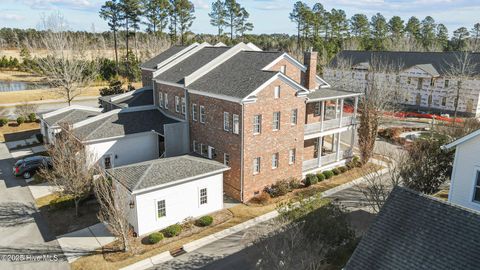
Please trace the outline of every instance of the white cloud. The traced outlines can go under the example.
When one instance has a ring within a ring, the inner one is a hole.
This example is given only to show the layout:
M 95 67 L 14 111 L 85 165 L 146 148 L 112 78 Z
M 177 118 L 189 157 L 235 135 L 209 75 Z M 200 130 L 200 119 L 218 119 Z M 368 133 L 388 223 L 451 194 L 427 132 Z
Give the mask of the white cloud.
M 21 15 L 17 14 L 9 13 L 0 12 L 0 19 L 8 20 L 13 21 L 21 21 L 25 19 L 25 17 Z
M 40 9 L 49 10 L 57 8 L 80 9 L 90 9 L 96 7 L 99 1 L 91 0 L 23 0 L 22 2 L 27 5 L 33 9 Z
M 193 0 L 192 2 L 194 5 L 195 9 L 209 9 L 209 4 L 207 3 L 203 0 Z

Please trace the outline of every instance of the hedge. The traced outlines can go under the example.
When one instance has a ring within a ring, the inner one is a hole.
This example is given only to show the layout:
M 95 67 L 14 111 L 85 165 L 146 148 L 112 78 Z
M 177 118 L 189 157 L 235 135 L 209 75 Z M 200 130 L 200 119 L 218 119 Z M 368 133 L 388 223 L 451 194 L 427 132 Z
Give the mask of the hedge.
M 306 174 L 305 182 L 305 186 L 307 187 L 311 185 L 315 185 L 314 184 L 318 183 L 318 180 L 316 175 L 314 174 L 308 174 L 307 176 Z
M 208 215 L 204 216 L 203 216 L 196 220 L 196 225 L 201 227 L 205 227 L 211 225 L 213 222 L 213 217 Z
M 332 171 L 328 170 L 326 171 L 324 171 L 323 174 L 324 174 L 326 179 L 329 179 L 334 176 L 334 173 Z
M 346 166 L 342 166 L 337 169 L 339 169 L 341 173 L 346 173 L 344 172 L 348 171 L 348 168 Z
M 339 175 L 341 173 L 339 169 L 337 168 L 335 168 L 331 171 L 335 174 L 333 175 Z
M 182 229 L 181 225 L 177 224 L 174 224 L 169 226 L 163 230 L 163 233 L 165 237 L 172 237 L 176 236 L 181 233 Z
M 4 118 L 0 118 L 0 127 L 1 127 L 8 124 L 8 119 Z
M 320 182 L 326 179 L 325 175 L 322 173 L 317 173 L 317 176 L 316 174 L 318 181 L 319 182 Z
M 164 237 L 163 233 L 159 232 L 157 232 L 150 234 L 148 237 L 148 242 L 151 244 L 155 244 L 159 242 L 164 239 Z

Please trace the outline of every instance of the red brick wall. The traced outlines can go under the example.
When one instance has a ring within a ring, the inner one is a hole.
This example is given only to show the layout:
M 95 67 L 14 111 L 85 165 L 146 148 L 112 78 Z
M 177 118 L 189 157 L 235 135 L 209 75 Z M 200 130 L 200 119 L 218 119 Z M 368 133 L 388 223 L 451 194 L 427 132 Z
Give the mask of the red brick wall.
M 306 116 L 305 123 L 307 124 L 311 123 L 320 122 L 321 118 L 321 116 L 320 115 L 316 116 L 315 113 L 315 109 L 316 103 L 314 102 L 312 103 L 307 103 L 306 106 Z
M 177 87 L 156 82 L 155 85 L 155 97 L 156 103 L 158 100 L 158 96 L 160 92 L 163 93 L 167 93 L 168 97 L 168 109 L 164 109 L 163 111 L 167 114 L 182 119 L 186 118 L 185 117 L 181 112 L 181 106 L 180 108 L 180 112 L 178 113 L 176 112 L 175 105 L 175 96 L 178 96 L 180 99 L 180 105 L 181 103 L 181 98 L 184 97 L 184 89 L 180 87 Z
M 225 131 L 223 125 L 223 118 L 224 112 L 229 112 L 230 116 L 230 125 L 232 125 L 232 115 L 237 114 L 240 118 L 240 127 L 239 131 L 241 132 L 241 115 L 242 109 L 241 104 L 205 96 L 190 93 L 189 109 L 190 117 L 190 146 L 192 150 L 193 140 L 197 142 L 212 146 L 216 149 L 217 156 L 215 160 L 222 163 L 224 162 L 224 152 L 230 155 L 230 170 L 224 173 L 224 191 L 227 195 L 240 201 L 241 185 L 241 134 L 232 134 L 232 131 Z M 205 124 L 200 123 L 199 105 L 205 106 L 206 118 Z M 197 104 L 197 121 L 193 121 L 191 109 L 193 103 Z
M 142 80 L 142 86 L 145 87 L 151 87 L 153 83 L 152 79 L 153 73 L 153 71 L 143 70 L 142 68 L 141 72 Z
M 244 135 L 244 198 L 246 202 L 253 197 L 255 192 L 263 190 L 265 186 L 269 185 L 277 181 L 291 177 L 301 178 L 302 174 L 302 162 L 304 141 L 303 138 L 304 127 L 301 120 L 305 118 L 305 100 L 295 96 L 295 91 L 291 87 L 280 80 L 276 80 L 257 95 L 258 99 L 255 103 L 244 104 L 244 125 L 243 129 Z M 253 125 L 254 115 L 262 114 L 262 129 L 261 134 L 253 135 Z M 280 130 L 273 132 L 273 112 L 281 111 L 280 123 L 281 121 Z M 259 174 L 253 175 L 253 159 L 257 157 L 261 157 L 261 169 Z M 288 150 L 296 148 L 296 162 L 292 165 L 288 165 Z M 290 121 L 291 109 L 298 108 L 298 118 L 297 125 L 291 125 Z M 272 154 L 279 152 L 279 167 L 272 170 Z M 279 85 L 281 86 L 281 94 L 279 99 L 274 99 L 274 88 Z
M 286 65 L 286 73 L 285 75 L 300 84 L 302 84 L 304 75 L 303 74 L 303 73 L 298 67 L 294 65 L 290 62 L 284 59 L 282 59 L 273 66 L 270 70 L 275 71 L 280 71 L 281 66 Z

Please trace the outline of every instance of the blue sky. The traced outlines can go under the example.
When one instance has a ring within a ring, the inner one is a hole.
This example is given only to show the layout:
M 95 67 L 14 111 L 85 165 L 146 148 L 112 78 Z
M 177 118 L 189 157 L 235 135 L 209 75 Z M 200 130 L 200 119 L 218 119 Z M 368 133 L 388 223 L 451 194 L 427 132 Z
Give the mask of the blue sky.
M 405 21 L 411 16 L 416 16 L 421 19 L 428 15 L 433 16 L 438 23 L 444 23 L 451 32 L 461 26 L 465 26 L 470 29 L 475 22 L 480 22 L 480 0 L 353 0 L 327 0 L 320 2 L 329 10 L 333 8 L 344 9 L 349 17 L 356 13 L 363 13 L 370 17 L 378 11 L 388 18 L 394 15 L 400 15 Z M 60 11 L 67 19 L 71 28 L 75 30 L 89 30 L 102 31 L 107 29 L 107 24 L 98 17 L 98 9 L 105 0 L 0 0 L 0 27 L 36 28 L 42 15 L 56 11 Z M 250 13 L 255 27 L 253 33 L 295 33 L 295 25 L 288 19 L 288 15 L 292 8 L 295 1 L 277 0 L 238 0 Z M 193 0 L 196 10 L 196 19 L 192 27 L 193 31 L 199 33 L 216 33 L 215 28 L 210 25 L 208 14 L 211 1 L 207 0 Z M 318 1 L 304 1 L 311 6 Z

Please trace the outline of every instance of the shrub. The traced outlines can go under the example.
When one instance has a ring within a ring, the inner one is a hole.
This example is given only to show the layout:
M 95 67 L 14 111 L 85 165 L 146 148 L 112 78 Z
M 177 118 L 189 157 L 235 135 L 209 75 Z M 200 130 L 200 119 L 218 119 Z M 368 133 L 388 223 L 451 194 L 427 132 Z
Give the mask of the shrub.
M 316 175 L 314 174 L 309 174 L 307 175 L 306 176 L 306 177 L 304 181 L 306 187 L 311 186 L 309 185 L 313 185 L 319 182 L 318 181 L 318 180 Z
M 154 232 L 156 233 L 151 233 L 148 237 L 148 242 L 151 244 L 155 244 L 159 242 L 164 239 L 164 237 L 163 233 L 159 232 Z
M 40 134 L 37 134 L 35 135 L 37 140 L 38 140 L 39 143 L 43 143 L 44 142 L 43 137 L 43 135 L 39 133 Z
M 208 215 L 204 216 L 203 216 L 196 220 L 196 225 L 201 227 L 205 227 L 211 225 L 213 222 L 213 217 Z
M 301 187 L 301 183 L 300 182 L 297 178 L 293 177 L 291 177 L 287 179 L 289 187 L 290 190 L 297 189 Z
M 324 180 L 325 180 L 326 177 L 325 176 L 323 173 L 317 173 L 317 176 L 316 174 L 318 181 L 319 182 L 320 182 Z
M 329 178 L 333 177 L 334 173 L 332 171 L 328 170 L 326 171 L 324 171 L 323 174 L 325 175 L 325 179 L 331 179 Z
M 172 237 L 176 236 L 181 233 L 182 229 L 181 225 L 178 224 L 174 224 L 169 226 L 163 230 L 163 233 L 165 237 Z
M 339 169 L 337 168 L 335 168 L 331 171 L 335 174 L 333 175 L 339 175 L 341 173 Z
M 35 122 L 36 120 L 36 115 L 35 113 L 32 113 L 28 114 L 28 121 L 31 122 Z
M 71 208 L 75 207 L 74 201 L 72 197 L 70 196 L 61 196 L 50 201 L 49 206 L 52 209 L 57 210 Z
M 0 127 L 1 127 L 8 124 L 8 119 L 4 118 L 0 118 Z
M 253 197 L 250 201 L 251 203 L 260 204 L 265 205 L 263 204 L 268 204 L 271 198 L 270 194 L 265 191 L 264 191 L 259 194 Z
M 271 197 L 277 197 L 282 196 L 286 194 L 291 191 L 289 183 L 287 180 L 282 180 L 278 181 L 274 184 L 271 185 L 271 187 L 267 187 L 265 190 L 265 192 L 269 193 Z
M 16 120 L 18 125 L 20 125 L 24 123 L 25 122 L 25 118 L 22 116 L 18 117 Z
M 354 156 L 352 159 L 353 164 L 356 168 L 357 167 L 361 166 L 360 158 L 358 156 Z
M 344 172 L 348 171 L 348 168 L 346 166 L 342 166 L 337 169 L 339 169 L 341 173 L 346 173 Z

